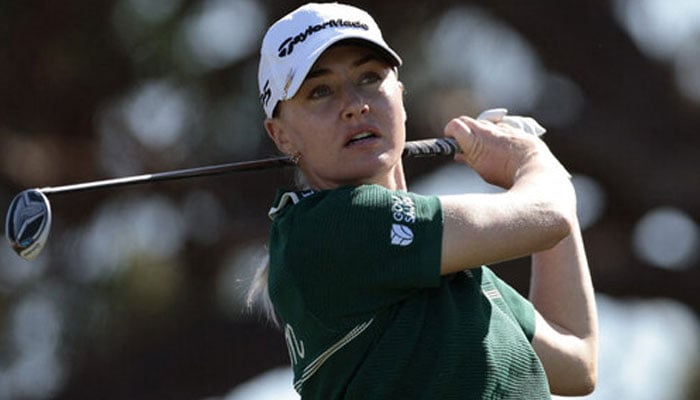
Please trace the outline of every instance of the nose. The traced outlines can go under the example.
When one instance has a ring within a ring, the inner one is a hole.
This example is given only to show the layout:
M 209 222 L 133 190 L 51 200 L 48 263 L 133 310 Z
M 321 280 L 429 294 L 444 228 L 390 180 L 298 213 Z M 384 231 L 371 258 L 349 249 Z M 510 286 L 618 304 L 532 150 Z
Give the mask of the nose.
M 364 97 L 357 87 L 353 85 L 347 85 L 345 89 L 344 104 L 342 111 L 342 115 L 344 119 L 352 119 L 360 116 L 369 113 L 370 109 L 368 102 L 364 98 Z

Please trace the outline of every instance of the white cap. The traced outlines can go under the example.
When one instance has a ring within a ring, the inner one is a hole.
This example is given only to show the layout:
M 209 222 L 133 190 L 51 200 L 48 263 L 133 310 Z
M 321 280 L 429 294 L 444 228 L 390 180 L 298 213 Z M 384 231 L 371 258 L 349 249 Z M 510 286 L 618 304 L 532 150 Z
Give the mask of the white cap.
M 273 112 L 278 102 L 290 99 L 295 95 L 313 65 L 323 52 L 332 45 L 342 40 L 355 39 L 366 41 L 384 53 L 395 66 L 401 65 L 401 59 L 386 43 L 377 24 L 367 12 L 352 6 L 336 3 L 309 3 L 292 12 L 276 22 L 268 29 L 262 43 L 258 77 L 261 103 L 268 118 L 272 117 Z

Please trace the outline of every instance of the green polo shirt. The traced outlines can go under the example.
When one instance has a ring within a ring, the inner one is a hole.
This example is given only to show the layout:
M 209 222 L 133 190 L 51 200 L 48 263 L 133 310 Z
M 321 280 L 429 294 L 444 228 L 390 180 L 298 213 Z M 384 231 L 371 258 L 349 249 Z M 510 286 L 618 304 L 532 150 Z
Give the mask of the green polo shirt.
M 446 276 L 440 275 L 443 221 L 441 205 L 438 197 L 388 190 L 376 184 L 317 192 L 279 192 L 271 211 L 269 295 L 282 322 L 294 376 L 294 386 L 304 399 L 550 399 L 547 380 L 542 366 L 531 345 L 535 327 L 534 310 L 531 304 L 485 266 Z

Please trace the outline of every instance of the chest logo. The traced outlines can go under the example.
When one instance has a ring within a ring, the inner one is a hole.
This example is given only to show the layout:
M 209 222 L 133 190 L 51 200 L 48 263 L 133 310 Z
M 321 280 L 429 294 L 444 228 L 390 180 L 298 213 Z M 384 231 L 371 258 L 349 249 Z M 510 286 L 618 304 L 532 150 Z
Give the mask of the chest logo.
M 287 324 L 285 327 L 285 338 L 289 354 L 290 360 L 292 365 L 296 365 L 300 359 L 304 359 L 305 355 L 305 351 L 304 342 L 297 339 L 295 332 L 291 325 Z

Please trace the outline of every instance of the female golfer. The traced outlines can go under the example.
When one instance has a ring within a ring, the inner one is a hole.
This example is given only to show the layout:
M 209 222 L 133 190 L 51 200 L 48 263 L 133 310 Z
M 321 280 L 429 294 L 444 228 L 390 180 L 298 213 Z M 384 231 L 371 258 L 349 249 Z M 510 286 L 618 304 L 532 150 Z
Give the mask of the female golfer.
M 265 129 L 278 148 L 296 161 L 306 187 L 278 193 L 270 213 L 272 224 L 269 248 L 269 269 L 260 274 L 252 289 L 267 291 L 283 329 L 294 373 L 294 386 L 304 399 L 541 399 L 556 394 L 580 395 L 592 392 L 596 379 L 597 351 L 597 319 L 593 291 L 576 215 L 575 194 L 567 172 L 540 139 L 507 125 L 458 116 L 445 125 L 444 134 L 457 140 L 463 152 L 454 161 L 469 165 L 486 181 L 506 189 L 502 193 L 424 196 L 407 191 L 401 156 L 406 137 L 403 86 L 396 75 L 402 60 L 385 42 L 375 21 L 364 11 L 345 5 L 331 3 L 304 5 L 273 24 L 263 39 L 259 72 L 260 98 L 266 114 Z M 532 280 L 528 301 L 484 265 L 532 254 Z

